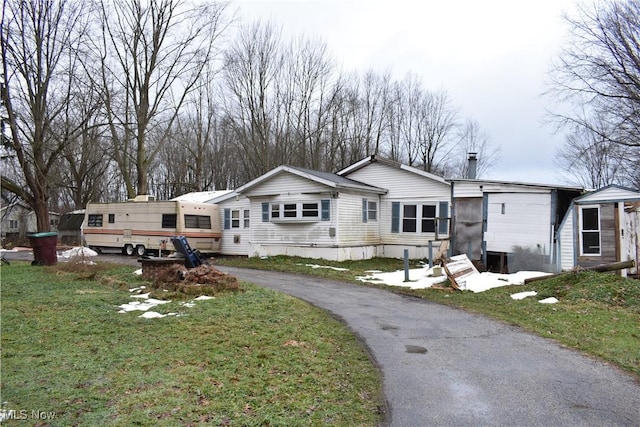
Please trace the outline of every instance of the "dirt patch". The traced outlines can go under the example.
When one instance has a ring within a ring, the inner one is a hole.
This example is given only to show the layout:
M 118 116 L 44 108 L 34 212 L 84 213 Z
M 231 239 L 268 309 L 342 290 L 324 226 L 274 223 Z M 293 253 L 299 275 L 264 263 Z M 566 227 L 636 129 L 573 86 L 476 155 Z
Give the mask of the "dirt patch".
M 179 265 L 172 266 L 157 277 L 152 286 L 155 289 L 159 290 L 179 293 L 190 296 L 197 295 L 214 295 L 221 292 L 229 291 L 234 292 L 241 291 L 240 283 L 234 276 L 220 271 L 210 265 L 205 264 L 194 268 L 189 268 Z

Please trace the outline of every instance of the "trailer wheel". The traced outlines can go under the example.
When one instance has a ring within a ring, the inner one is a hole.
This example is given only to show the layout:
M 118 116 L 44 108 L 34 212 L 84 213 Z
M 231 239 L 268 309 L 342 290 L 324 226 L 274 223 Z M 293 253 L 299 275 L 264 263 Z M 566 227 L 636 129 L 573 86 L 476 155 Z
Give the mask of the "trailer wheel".
M 144 245 L 140 245 L 136 247 L 136 249 L 137 255 L 141 257 L 145 255 L 146 253 L 146 249 Z
M 134 253 L 134 248 L 132 245 L 128 244 L 126 246 L 125 244 L 124 251 L 123 249 L 124 254 L 128 256 L 132 256 Z

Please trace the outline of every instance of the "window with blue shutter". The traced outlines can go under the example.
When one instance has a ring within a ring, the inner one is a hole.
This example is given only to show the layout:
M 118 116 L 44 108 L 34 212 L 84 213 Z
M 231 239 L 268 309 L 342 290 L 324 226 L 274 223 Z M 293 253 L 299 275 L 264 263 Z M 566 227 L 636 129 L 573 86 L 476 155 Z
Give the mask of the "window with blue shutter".
M 392 215 L 391 232 L 394 233 L 399 233 L 400 219 L 400 203 L 398 202 L 392 202 Z
M 365 199 L 364 197 L 362 200 L 362 222 L 366 223 L 368 215 L 367 214 L 367 206 L 368 206 L 366 197 Z
M 328 199 L 325 199 L 321 200 L 321 220 L 324 221 L 329 221 L 330 219 L 330 200 Z
M 262 210 L 262 222 L 269 222 L 269 204 L 268 202 L 264 202 L 261 204 Z
M 439 204 L 439 215 L 438 234 L 448 234 L 449 222 L 449 206 L 447 201 L 440 201 Z
M 224 229 L 226 230 L 230 229 L 230 224 L 231 218 L 230 210 L 231 209 L 227 208 L 225 209 L 224 210 Z

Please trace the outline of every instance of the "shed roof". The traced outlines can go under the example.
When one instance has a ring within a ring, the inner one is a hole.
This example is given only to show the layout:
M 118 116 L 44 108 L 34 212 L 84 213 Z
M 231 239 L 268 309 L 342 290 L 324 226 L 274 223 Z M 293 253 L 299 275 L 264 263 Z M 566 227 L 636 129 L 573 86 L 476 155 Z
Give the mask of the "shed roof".
M 630 201 L 640 201 L 640 192 L 634 190 L 629 188 L 614 184 L 612 184 L 587 193 L 575 199 L 575 204 L 600 203 Z

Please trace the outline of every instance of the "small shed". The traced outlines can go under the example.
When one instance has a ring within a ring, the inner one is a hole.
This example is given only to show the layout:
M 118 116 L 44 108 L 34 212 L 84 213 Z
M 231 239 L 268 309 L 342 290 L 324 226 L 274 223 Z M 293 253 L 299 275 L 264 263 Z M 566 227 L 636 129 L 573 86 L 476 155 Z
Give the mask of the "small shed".
M 609 185 L 574 199 L 560 226 L 558 236 L 557 249 L 559 254 L 558 265 L 561 270 L 569 270 L 575 267 L 589 267 L 597 265 L 630 260 L 634 260 L 636 267 L 628 271 L 633 274 L 637 274 L 640 250 L 639 246 L 640 234 L 640 192 L 617 185 Z M 623 270 L 621 274 L 626 274 L 627 270 Z
M 83 245 L 82 226 L 86 210 L 82 209 L 66 213 L 61 215 L 58 227 L 59 244 L 70 246 L 79 246 Z
M 454 254 L 467 254 L 470 259 L 481 262 L 488 270 L 506 273 L 522 270 L 554 270 L 556 255 L 554 248 L 556 231 L 572 200 L 582 194 L 583 188 L 544 184 L 487 180 L 463 179 L 456 179 L 452 181 L 453 229 L 452 246 Z

